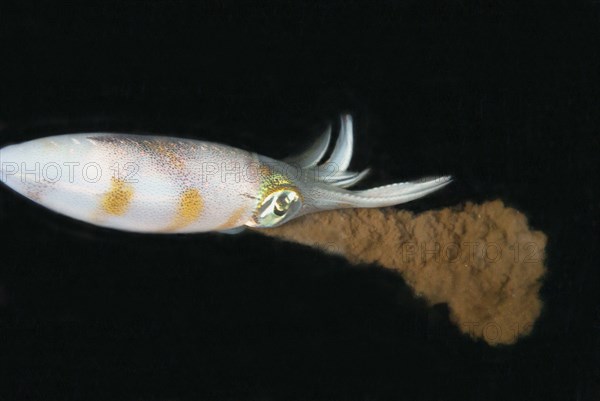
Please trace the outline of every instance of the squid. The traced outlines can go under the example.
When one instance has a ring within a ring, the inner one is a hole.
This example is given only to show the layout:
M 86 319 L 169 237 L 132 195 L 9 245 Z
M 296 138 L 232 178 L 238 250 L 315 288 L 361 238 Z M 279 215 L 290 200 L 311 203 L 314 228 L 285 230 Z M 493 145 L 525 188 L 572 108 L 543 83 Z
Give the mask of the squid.
M 106 133 L 84 133 L 53 136 L 4 147 L 0 151 L 0 180 L 15 191 L 45 207 L 66 216 L 102 227 L 142 233 L 189 233 L 215 231 L 235 234 L 247 227 L 264 228 L 279 226 L 306 214 L 344 208 L 373 208 L 397 205 L 420 198 L 445 186 L 453 179 L 449 176 L 432 177 L 410 182 L 403 182 L 362 190 L 348 190 L 368 175 L 369 169 L 358 172 L 348 170 L 353 152 L 353 123 L 351 115 L 341 115 L 337 140 L 326 159 L 331 140 L 331 126 L 305 151 L 282 161 L 225 145 L 197 140 L 159 136 Z

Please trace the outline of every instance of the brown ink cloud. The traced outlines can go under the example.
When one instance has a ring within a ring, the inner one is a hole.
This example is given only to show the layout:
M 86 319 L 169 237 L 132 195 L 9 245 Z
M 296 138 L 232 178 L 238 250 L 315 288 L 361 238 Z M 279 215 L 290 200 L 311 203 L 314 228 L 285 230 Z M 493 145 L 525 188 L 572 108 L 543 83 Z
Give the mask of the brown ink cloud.
M 256 230 L 266 235 L 315 247 L 344 256 L 352 263 L 376 263 L 400 273 L 418 296 L 424 297 L 430 305 L 447 303 L 451 319 L 461 330 L 474 338 L 480 338 L 491 345 L 515 343 L 519 337 L 530 333 L 542 307 L 539 292 L 542 277 L 545 272 L 544 261 L 546 238 L 545 233 L 530 230 L 525 215 L 497 200 L 480 204 L 467 203 L 460 206 L 417 214 L 392 208 L 380 209 L 351 209 L 332 211 L 308 215 L 276 228 Z

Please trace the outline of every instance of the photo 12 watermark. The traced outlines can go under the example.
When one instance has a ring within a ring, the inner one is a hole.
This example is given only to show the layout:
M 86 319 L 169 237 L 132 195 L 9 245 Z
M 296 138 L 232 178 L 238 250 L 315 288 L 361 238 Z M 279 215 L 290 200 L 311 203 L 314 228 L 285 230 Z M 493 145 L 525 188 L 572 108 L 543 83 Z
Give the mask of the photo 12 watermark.
M 508 258 L 515 263 L 535 263 L 540 261 L 540 254 L 538 246 L 535 242 L 517 242 L 507 245 L 494 242 L 452 242 L 423 241 L 419 242 L 404 242 L 398 245 L 398 251 L 401 256 L 401 260 L 405 263 L 430 261 L 438 263 L 445 263 L 450 264 L 471 262 L 477 260 L 483 260 L 488 263 L 494 263 L 499 262 Z
M 0 166 L 0 180 L 5 181 L 12 179 L 17 179 L 23 183 L 43 183 L 52 184 L 60 181 L 70 183 L 81 181 L 87 183 L 96 183 L 108 174 L 108 176 L 128 183 L 137 183 L 144 177 L 140 162 L 134 161 L 115 162 L 110 164 L 93 161 L 65 161 L 27 162 L 1 161 Z M 329 162 L 315 168 L 305 169 L 297 166 L 278 163 L 258 162 L 247 163 L 233 162 L 213 162 L 191 163 L 186 166 L 186 171 L 197 183 L 218 182 L 227 184 L 246 183 L 259 183 L 275 175 L 279 175 L 290 181 L 307 182 L 323 181 L 339 172 L 339 166 L 335 163 Z M 166 173 L 171 170 L 180 168 L 180 166 L 166 166 L 161 164 L 145 169 L 156 174 Z

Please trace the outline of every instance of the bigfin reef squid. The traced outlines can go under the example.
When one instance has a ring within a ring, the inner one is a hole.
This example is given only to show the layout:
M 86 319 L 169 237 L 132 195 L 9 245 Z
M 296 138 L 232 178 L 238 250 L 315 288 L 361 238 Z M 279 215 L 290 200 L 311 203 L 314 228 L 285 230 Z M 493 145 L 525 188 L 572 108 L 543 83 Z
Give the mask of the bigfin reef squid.
M 369 169 L 360 172 L 348 171 L 353 152 L 353 122 L 350 115 L 341 115 L 339 136 L 328 158 L 324 160 L 331 143 L 331 125 L 306 151 L 282 161 L 221 144 L 196 140 L 158 136 L 106 133 L 84 133 L 53 136 L 4 147 L 0 151 L 0 180 L 18 193 L 58 213 L 95 225 L 126 231 L 149 233 L 189 233 L 215 231 L 234 233 L 249 227 L 274 227 L 306 214 L 344 208 L 376 208 L 400 204 L 420 198 L 445 186 L 453 179 L 449 176 L 432 177 L 410 182 L 403 182 L 362 190 L 347 190 L 367 176 Z

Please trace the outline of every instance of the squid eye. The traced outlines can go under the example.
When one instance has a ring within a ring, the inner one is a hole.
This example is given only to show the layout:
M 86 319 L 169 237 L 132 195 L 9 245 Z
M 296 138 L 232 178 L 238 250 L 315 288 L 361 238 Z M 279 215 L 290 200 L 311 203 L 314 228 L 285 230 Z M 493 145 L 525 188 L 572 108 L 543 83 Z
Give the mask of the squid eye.
M 272 227 L 292 218 L 301 207 L 300 195 L 295 190 L 289 189 L 284 189 L 272 193 L 267 196 L 258 208 L 256 215 L 256 220 L 259 227 Z
M 297 199 L 295 193 L 290 191 L 285 191 L 276 198 L 274 206 L 273 211 L 277 216 L 284 216 L 289 209 L 291 204 Z

